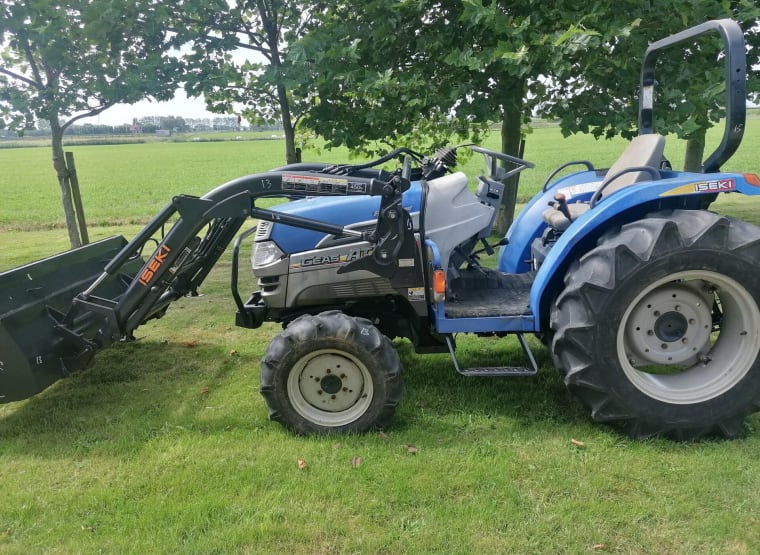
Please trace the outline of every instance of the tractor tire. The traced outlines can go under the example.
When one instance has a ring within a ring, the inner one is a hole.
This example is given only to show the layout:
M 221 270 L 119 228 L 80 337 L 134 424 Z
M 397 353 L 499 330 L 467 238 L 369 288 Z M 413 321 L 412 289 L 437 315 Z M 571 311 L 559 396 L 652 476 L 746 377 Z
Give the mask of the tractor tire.
M 735 438 L 743 433 L 745 416 L 760 409 L 760 266 L 760 228 L 706 211 L 668 211 L 656 213 L 606 234 L 591 251 L 573 264 L 565 277 L 565 288 L 552 308 L 551 325 L 555 332 L 552 348 L 554 360 L 564 374 L 565 386 L 591 410 L 594 421 L 615 423 L 636 439 L 664 435 L 684 442 L 714 435 Z
M 368 320 L 351 317 L 339 311 L 330 311 L 315 315 L 304 315 L 291 322 L 288 327 L 271 341 L 262 360 L 260 390 L 269 408 L 271 420 L 277 421 L 298 434 L 361 433 L 373 429 L 381 429 L 388 425 L 402 396 L 402 368 L 398 354 L 387 337 L 381 334 Z

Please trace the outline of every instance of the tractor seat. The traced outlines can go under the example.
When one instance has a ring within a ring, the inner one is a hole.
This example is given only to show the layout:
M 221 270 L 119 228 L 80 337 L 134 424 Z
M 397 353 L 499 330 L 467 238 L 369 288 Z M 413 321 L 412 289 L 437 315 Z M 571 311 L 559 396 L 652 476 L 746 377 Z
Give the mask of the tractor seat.
M 620 156 L 609 169 L 606 174 L 613 180 L 609 183 L 605 180 L 600 186 L 606 195 L 639 182 L 652 180 L 652 175 L 646 171 L 637 171 L 633 170 L 622 174 L 626 169 L 644 167 L 659 168 L 663 159 L 665 139 L 661 134 L 646 134 L 635 137 Z M 590 206 L 588 202 L 567 203 L 567 208 L 571 218 L 567 218 L 559 208 L 557 204 L 543 213 L 544 222 L 557 231 L 563 231 L 576 219 L 588 210 Z

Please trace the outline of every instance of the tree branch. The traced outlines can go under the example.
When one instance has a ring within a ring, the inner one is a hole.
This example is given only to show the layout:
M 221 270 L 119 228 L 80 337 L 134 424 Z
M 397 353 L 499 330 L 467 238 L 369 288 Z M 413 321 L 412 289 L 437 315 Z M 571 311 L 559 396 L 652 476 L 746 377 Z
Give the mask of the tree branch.
M 38 89 L 41 88 L 41 85 L 33 80 L 26 77 L 22 75 L 7 69 L 0 67 L 0 73 L 4 74 L 12 78 L 23 82 Z
M 110 101 L 105 104 L 73 117 L 66 122 L 60 127 L 63 131 L 77 121 L 84 118 L 95 116 L 101 113 L 116 104 L 116 101 Z
M 265 46 L 263 46 L 262 41 L 256 38 L 255 34 L 239 30 L 233 30 L 237 33 L 246 35 L 253 44 L 249 43 L 245 43 L 236 38 L 233 44 L 235 47 L 258 52 L 265 56 L 268 60 L 271 55 L 271 49 Z M 213 40 L 223 40 L 219 37 L 217 37 L 210 34 L 205 34 L 198 38 L 198 40 L 206 39 Z M 172 27 L 167 30 L 174 32 L 178 32 L 177 28 Z
M 29 43 L 26 36 L 21 36 L 20 38 L 23 45 L 23 49 L 26 56 L 32 72 L 38 84 L 36 87 L 40 89 L 45 87 L 45 83 L 43 83 L 39 69 L 35 60 Z

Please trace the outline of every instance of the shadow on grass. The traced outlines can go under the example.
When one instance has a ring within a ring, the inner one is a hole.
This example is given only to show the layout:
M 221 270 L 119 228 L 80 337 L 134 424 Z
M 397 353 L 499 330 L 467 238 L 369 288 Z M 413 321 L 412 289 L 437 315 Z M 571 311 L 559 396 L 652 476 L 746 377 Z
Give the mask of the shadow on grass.
M 271 437 L 273 442 L 285 432 L 278 424 L 268 422 L 266 406 L 258 392 L 259 361 L 264 344 L 252 345 L 250 352 L 232 353 L 212 343 L 191 344 L 146 341 L 114 346 L 98 355 L 93 367 L 61 381 L 34 398 L 0 409 L 0 454 L 22 454 L 45 458 L 94 453 L 115 456 L 132 456 L 150 444 L 178 434 L 195 434 L 199 441 L 231 431 L 238 432 L 243 441 Z M 548 350 L 535 342 L 534 351 L 540 370 L 537 376 L 524 378 L 470 378 L 457 375 L 448 355 L 416 355 L 408 342 L 395 342 L 405 368 L 405 396 L 387 433 L 396 437 L 438 438 L 440 445 L 458 441 L 481 443 L 485 434 L 501 435 L 510 434 L 525 439 L 553 436 L 564 438 L 593 434 L 610 435 L 613 442 L 628 440 L 613 428 L 593 423 L 585 409 L 567 392 L 559 374 L 552 366 Z M 514 338 L 504 339 L 477 339 L 462 345 L 460 363 L 481 365 L 518 364 L 521 353 Z
M 0 453 L 20 453 L 56 457 L 63 452 L 101 450 L 111 454 L 132 453 L 154 439 L 180 430 L 198 430 L 208 433 L 256 426 L 252 411 L 260 412 L 258 420 L 266 421 L 266 412 L 258 404 L 258 357 L 227 352 L 222 348 L 208 344 L 146 342 L 115 345 L 97 355 L 93 366 L 61 380 L 35 397 L 0 409 Z
M 568 393 L 557 370 L 553 367 L 548 349 L 535 342 L 532 346 L 534 355 L 539 366 L 539 374 L 529 377 L 465 377 L 456 373 L 449 355 L 416 355 L 409 343 L 396 343 L 405 369 L 405 397 L 398 426 L 414 426 L 421 413 L 442 417 L 458 412 L 481 418 L 497 418 L 508 419 L 519 425 L 563 426 L 589 423 L 589 416 L 576 400 Z M 465 347 L 458 350 L 457 355 L 462 366 L 527 365 L 516 338 L 472 338 Z
M 553 365 L 550 351 L 534 339 L 530 343 L 540 371 L 534 377 L 465 377 L 457 374 L 448 355 L 417 356 L 410 343 L 396 343 L 405 368 L 405 400 L 395 424 L 397 430 L 405 432 L 422 427 L 440 437 L 448 435 L 477 438 L 483 431 L 512 434 L 526 439 L 551 435 L 566 438 L 588 435 L 604 436 L 614 444 L 625 444 L 629 442 L 646 443 L 666 452 L 679 452 L 687 445 L 723 444 L 727 440 L 721 436 L 707 436 L 696 442 L 681 443 L 665 437 L 635 440 L 613 423 L 600 423 L 592 421 L 589 411 L 566 389 L 559 371 Z M 516 338 L 479 338 L 468 343 L 461 357 L 457 354 L 461 365 L 488 366 L 526 364 Z M 747 418 L 743 437 L 749 439 L 758 434 L 759 412 Z M 475 433 L 467 433 L 469 427 Z

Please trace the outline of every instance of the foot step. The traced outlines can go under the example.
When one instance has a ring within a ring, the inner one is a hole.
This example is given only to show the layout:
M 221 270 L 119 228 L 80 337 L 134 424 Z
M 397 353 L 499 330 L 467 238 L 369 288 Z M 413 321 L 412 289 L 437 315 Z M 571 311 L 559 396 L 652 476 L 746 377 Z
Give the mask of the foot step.
M 531 368 L 523 367 L 506 367 L 476 367 L 457 370 L 459 374 L 470 377 L 523 377 L 534 376 L 537 372 Z
M 538 372 L 538 366 L 527 342 L 522 333 L 516 333 L 518 340 L 530 364 L 530 367 L 509 366 L 495 367 L 483 367 L 461 368 L 455 354 L 455 350 L 451 334 L 446 335 L 445 339 L 452 361 L 457 372 L 463 376 L 474 377 L 527 377 L 536 375 Z

